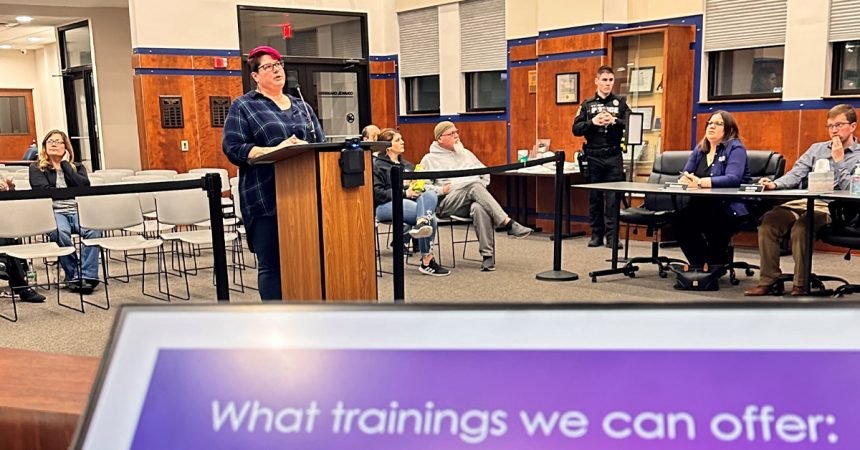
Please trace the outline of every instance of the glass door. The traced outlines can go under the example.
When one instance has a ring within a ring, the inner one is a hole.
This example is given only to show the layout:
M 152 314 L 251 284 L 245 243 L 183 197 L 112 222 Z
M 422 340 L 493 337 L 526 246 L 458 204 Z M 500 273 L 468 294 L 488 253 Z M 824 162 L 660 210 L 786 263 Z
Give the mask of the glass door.
M 63 75 L 64 95 L 68 133 L 71 140 L 76 160 L 82 163 L 91 171 L 101 169 L 101 159 L 95 88 L 93 74 L 89 24 L 85 21 L 58 29 Z
M 365 100 L 366 91 L 362 87 L 361 80 L 367 79 L 366 66 L 360 65 L 350 65 L 343 67 L 328 65 L 294 65 L 287 67 L 284 92 L 299 98 L 299 90 L 307 103 L 312 107 L 318 118 L 329 142 L 340 142 L 347 138 L 358 136 L 365 120 L 370 123 L 369 99 Z

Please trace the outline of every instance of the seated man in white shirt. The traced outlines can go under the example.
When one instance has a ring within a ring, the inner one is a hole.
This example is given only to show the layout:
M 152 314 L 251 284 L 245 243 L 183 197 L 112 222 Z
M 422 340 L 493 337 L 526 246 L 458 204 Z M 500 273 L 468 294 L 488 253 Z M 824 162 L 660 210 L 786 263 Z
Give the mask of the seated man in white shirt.
M 433 187 L 439 196 L 438 215 L 443 217 L 458 216 L 470 216 L 473 220 L 479 243 L 479 251 L 483 259 L 481 271 L 495 271 L 494 256 L 494 243 L 492 238 L 495 228 L 505 229 L 509 235 L 518 238 L 524 238 L 531 234 L 533 230 L 524 226 L 511 219 L 504 210 L 486 189 L 490 181 L 489 175 L 449 178 L 441 178 L 433 180 Z M 452 122 L 444 121 L 437 124 L 434 130 L 435 140 L 420 163 L 424 171 L 462 170 L 486 167 L 474 154 L 464 147 L 460 140 L 458 130 Z

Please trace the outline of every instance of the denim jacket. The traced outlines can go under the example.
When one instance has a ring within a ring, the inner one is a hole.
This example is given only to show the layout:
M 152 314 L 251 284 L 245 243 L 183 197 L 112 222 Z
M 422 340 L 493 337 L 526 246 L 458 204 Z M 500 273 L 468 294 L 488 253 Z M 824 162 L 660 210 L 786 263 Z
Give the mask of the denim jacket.
M 710 177 L 713 188 L 719 188 L 738 187 L 751 181 L 746 149 L 739 139 L 733 139 L 726 142 L 721 142 L 716 146 L 715 157 L 710 169 Z M 695 171 L 701 159 L 705 157 L 701 146 L 697 146 L 691 154 L 683 170 L 691 173 Z M 731 214 L 738 217 L 749 214 L 743 201 L 729 201 L 726 206 Z

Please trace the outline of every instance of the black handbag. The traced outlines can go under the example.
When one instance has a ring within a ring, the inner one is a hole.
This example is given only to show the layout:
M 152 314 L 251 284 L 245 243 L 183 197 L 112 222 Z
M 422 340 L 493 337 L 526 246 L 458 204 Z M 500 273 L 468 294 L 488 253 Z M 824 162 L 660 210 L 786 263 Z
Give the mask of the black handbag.
M 673 265 L 669 265 L 669 269 L 676 274 L 676 280 L 674 288 L 678 290 L 711 291 L 719 290 L 719 279 L 728 272 L 724 266 L 708 267 L 700 268 L 683 265 Z

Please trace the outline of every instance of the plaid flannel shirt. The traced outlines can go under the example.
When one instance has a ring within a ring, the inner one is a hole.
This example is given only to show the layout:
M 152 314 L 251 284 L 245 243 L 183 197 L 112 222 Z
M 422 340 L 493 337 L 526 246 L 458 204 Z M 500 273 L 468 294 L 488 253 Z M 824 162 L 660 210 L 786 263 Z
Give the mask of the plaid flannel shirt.
M 253 221 L 256 217 L 275 216 L 276 208 L 274 173 L 274 167 L 270 164 L 252 166 L 248 164 L 248 154 L 254 146 L 263 147 L 273 147 L 293 135 L 308 142 L 325 142 L 325 136 L 318 119 L 312 109 L 299 99 L 289 96 L 293 106 L 287 110 L 281 110 L 273 101 L 256 91 L 250 91 L 234 101 L 229 110 L 223 130 L 222 149 L 228 159 L 240 169 L 239 191 L 242 214 L 246 221 Z M 316 140 L 312 139 L 309 125 L 312 120 L 316 133 Z M 310 111 L 309 118 L 306 111 Z

